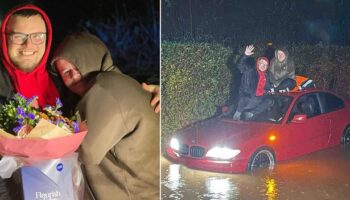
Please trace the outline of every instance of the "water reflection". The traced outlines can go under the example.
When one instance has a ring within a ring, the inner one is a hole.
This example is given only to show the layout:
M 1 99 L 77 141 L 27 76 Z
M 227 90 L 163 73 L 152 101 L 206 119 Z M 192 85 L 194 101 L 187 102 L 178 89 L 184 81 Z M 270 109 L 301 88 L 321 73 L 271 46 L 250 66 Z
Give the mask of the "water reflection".
M 183 183 L 181 179 L 180 171 L 180 167 L 182 167 L 178 164 L 170 164 L 168 168 L 168 173 L 167 173 L 165 181 L 161 184 L 173 191 L 174 193 L 169 196 L 169 198 L 178 200 L 183 198 L 183 196 L 180 189 L 183 185 Z
M 176 190 L 182 185 L 180 181 L 181 176 L 180 173 L 180 165 L 176 164 L 173 164 L 169 166 L 168 182 L 167 182 L 166 186 L 170 188 L 168 189 L 175 190 Z
M 350 165 L 350 156 L 349 151 L 345 151 L 338 146 L 332 148 L 287 161 L 277 163 L 276 167 L 272 173 L 264 171 L 252 174 L 230 174 L 216 173 L 190 169 L 181 165 L 174 164 L 163 158 L 162 161 L 162 199 L 187 200 L 197 199 L 202 200 L 210 200 L 214 199 L 231 200 L 251 199 L 256 200 L 300 199 L 301 200 L 331 199 L 338 200 L 349 199 L 350 183 L 350 175 L 349 171 Z
M 268 200 L 276 200 L 277 198 L 277 185 L 275 179 L 268 177 L 265 178 L 266 189 L 266 193 L 265 193 L 266 195 Z
M 209 193 L 202 196 L 207 197 L 210 199 L 219 199 L 221 200 L 236 199 L 238 191 L 238 188 L 231 182 L 229 178 L 221 178 L 211 177 L 206 180 L 206 187 L 208 192 Z

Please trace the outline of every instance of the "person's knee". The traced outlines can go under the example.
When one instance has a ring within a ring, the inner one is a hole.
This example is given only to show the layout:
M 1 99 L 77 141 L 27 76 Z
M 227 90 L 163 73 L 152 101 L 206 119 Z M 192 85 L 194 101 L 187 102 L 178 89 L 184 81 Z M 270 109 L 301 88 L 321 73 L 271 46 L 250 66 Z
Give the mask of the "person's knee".
M 288 78 L 284 80 L 280 83 L 280 84 L 277 88 L 276 87 L 277 91 L 282 90 L 292 90 L 296 85 L 296 81 L 294 79 Z
M 296 80 L 292 79 L 288 78 L 290 79 L 286 79 L 289 80 L 288 87 L 290 90 L 294 88 L 296 85 Z

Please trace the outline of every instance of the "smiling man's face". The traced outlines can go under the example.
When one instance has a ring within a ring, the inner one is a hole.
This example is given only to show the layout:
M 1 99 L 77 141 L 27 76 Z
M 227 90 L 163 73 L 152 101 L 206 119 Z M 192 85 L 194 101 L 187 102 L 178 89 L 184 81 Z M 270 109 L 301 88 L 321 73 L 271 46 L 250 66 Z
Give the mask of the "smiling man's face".
M 41 60 L 45 52 L 46 46 L 46 37 L 42 43 L 38 44 L 33 44 L 31 39 L 29 38 L 22 44 L 14 44 L 11 40 L 11 34 L 16 33 L 28 34 L 37 33 L 46 33 L 46 27 L 44 21 L 40 15 L 35 15 L 28 17 L 15 15 L 10 18 L 6 27 L 7 41 L 8 53 L 11 60 L 16 67 L 21 70 L 27 72 L 34 70 Z

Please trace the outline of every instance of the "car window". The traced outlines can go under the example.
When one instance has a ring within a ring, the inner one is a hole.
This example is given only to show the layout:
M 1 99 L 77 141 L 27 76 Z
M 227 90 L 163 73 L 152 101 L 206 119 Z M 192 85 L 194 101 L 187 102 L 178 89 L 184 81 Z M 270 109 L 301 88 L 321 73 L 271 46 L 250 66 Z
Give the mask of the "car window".
M 296 102 L 293 107 L 290 115 L 288 119 L 288 123 L 289 122 L 293 119 L 296 114 L 305 114 L 308 118 L 312 118 L 313 117 L 321 114 L 320 106 L 317 98 L 316 94 L 307 94 L 300 97 L 299 98 Z
M 343 108 L 345 105 L 344 101 L 338 97 L 330 93 L 321 93 L 321 96 L 323 100 L 324 104 L 325 112 L 330 112 Z
M 268 95 L 264 97 L 264 102 L 263 102 L 258 106 L 266 106 L 266 108 L 264 108 L 264 111 L 256 115 L 250 119 L 244 119 L 244 118 L 241 120 L 246 120 L 259 122 L 278 123 L 276 124 L 281 123 L 282 120 L 286 114 L 292 100 L 292 97 L 283 95 Z

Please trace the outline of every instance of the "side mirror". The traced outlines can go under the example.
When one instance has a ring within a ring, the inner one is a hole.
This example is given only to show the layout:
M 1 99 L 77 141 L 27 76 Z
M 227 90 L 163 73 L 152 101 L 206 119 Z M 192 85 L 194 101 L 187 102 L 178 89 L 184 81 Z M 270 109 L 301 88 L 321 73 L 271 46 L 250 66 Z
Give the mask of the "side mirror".
M 294 115 L 294 116 L 291 122 L 296 123 L 305 123 L 307 119 L 307 115 L 303 114 L 298 114 Z

